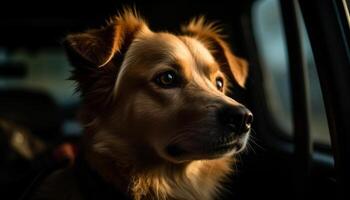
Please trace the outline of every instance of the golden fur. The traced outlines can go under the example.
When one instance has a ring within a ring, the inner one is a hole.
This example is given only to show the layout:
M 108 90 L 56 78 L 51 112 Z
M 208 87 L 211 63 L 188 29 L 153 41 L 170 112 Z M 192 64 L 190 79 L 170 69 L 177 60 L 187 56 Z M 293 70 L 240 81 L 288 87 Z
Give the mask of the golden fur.
M 82 99 L 81 120 L 85 127 L 84 144 L 84 154 L 91 167 L 97 171 L 108 182 L 115 185 L 118 189 L 127 193 L 136 200 L 154 199 L 165 200 L 169 199 L 180 200 L 211 200 L 216 196 L 226 175 L 230 173 L 234 159 L 231 152 L 220 156 L 208 157 L 200 153 L 178 160 L 166 154 L 164 147 L 171 142 L 179 142 L 187 149 L 203 147 L 193 143 L 193 138 L 199 137 L 193 133 L 210 130 L 210 121 L 206 114 L 220 104 L 241 105 L 224 94 L 228 92 L 227 83 L 222 91 L 217 90 L 213 82 L 218 75 L 226 81 L 235 81 L 243 88 L 248 73 L 247 62 L 233 55 L 217 27 L 213 24 L 205 22 L 204 18 L 193 19 L 189 24 L 182 27 L 183 35 L 151 31 L 145 21 L 131 10 L 126 9 L 118 16 L 110 20 L 106 26 L 82 33 L 69 35 L 65 41 L 69 57 L 74 67 L 72 79 L 76 80 Z M 148 83 L 152 78 L 153 74 L 169 68 L 178 68 L 185 78 L 186 88 L 170 90 L 162 90 Z

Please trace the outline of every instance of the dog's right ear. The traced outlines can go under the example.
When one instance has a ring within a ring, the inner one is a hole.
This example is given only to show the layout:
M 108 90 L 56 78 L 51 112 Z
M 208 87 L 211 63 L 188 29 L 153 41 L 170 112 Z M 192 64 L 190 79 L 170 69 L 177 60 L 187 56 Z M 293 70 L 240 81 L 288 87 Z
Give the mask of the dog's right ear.
M 109 24 L 103 28 L 90 30 L 86 32 L 82 33 L 72 34 L 67 36 L 63 43 L 66 49 L 69 58 L 71 62 L 74 67 L 83 67 L 82 65 L 86 65 L 84 67 L 102 67 L 108 63 L 113 57 L 121 42 L 122 41 L 117 41 L 124 39 L 117 36 L 117 27 L 113 24 Z
M 116 63 L 120 63 L 122 61 L 116 59 L 122 59 L 122 57 L 137 34 L 142 31 L 150 31 L 144 20 L 139 17 L 136 12 L 130 9 L 125 9 L 122 13 L 114 18 L 105 26 L 99 29 L 95 29 L 80 33 L 68 35 L 63 42 L 65 48 L 69 59 L 74 68 L 72 74 L 72 79 L 78 82 L 78 89 L 82 91 L 82 95 L 93 88 L 92 88 L 98 80 L 102 78 L 101 76 L 116 76 L 119 68 Z M 109 73 L 103 73 L 107 71 Z

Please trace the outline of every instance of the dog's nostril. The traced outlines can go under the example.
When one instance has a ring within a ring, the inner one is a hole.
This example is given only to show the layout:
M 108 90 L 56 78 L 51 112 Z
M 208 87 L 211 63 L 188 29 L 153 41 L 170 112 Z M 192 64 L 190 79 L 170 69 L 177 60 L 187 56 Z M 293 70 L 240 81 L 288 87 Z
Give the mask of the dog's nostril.
M 249 112 L 246 114 L 245 121 L 246 126 L 249 126 L 250 127 L 253 121 L 253 116 L 251 112 Z
M 244 119 L 242 131 L 245 132 L 249 131 L 249 130 L 251 127 L 253 120 L 253 116 L 251 112 L 247 112 L 245 117 Z

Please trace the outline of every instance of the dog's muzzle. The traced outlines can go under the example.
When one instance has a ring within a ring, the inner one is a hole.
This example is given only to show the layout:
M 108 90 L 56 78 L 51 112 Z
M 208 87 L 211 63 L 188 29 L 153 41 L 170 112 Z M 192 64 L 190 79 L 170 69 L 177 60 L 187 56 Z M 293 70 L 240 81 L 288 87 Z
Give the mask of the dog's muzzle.
M 206 127 L 207 131 L 203 131 L 204 123 L 203 127 L 199 127 L 196 134 L 189 134 L 181 140 L 169 143 L 166 148 L 166 151 L 168 155 L 179 160 L 185 159 L 189 160 L 200 159 L 211 159 L 220 157 L 226 155 L 233 155 L 229 152 L 238 153 L 244 149 L 249 136 L 249 134 L 253 120 L 253 115 L 247 108 L 241 105 L 226 105 L 219 107 L 212 107 L 211 113 L 213 113 L 211 120 L 215 125 Z

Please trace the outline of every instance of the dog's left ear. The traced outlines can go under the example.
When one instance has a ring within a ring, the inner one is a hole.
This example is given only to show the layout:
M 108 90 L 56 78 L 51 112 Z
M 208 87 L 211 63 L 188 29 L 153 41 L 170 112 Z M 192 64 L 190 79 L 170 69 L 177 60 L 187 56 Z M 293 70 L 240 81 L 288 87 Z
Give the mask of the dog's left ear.
M 221 30 L 213 23 L 206 23 L 204 17 L 194 18 L 188 25 L 182 27 L 182 31 L 186 34 L 190 34 L 190 35 L 195 37 L 206 45 L 212 53 L 217 61 L 220 65 L 222 71 L 230 78 L 236 81 L 241 87 L 245 86 L 246 79 L 248 75 L 248 64 L 245 60 L 234 55 L 230 49 L 229 45 L 224 40 L 222 35 L 220 34 Z

